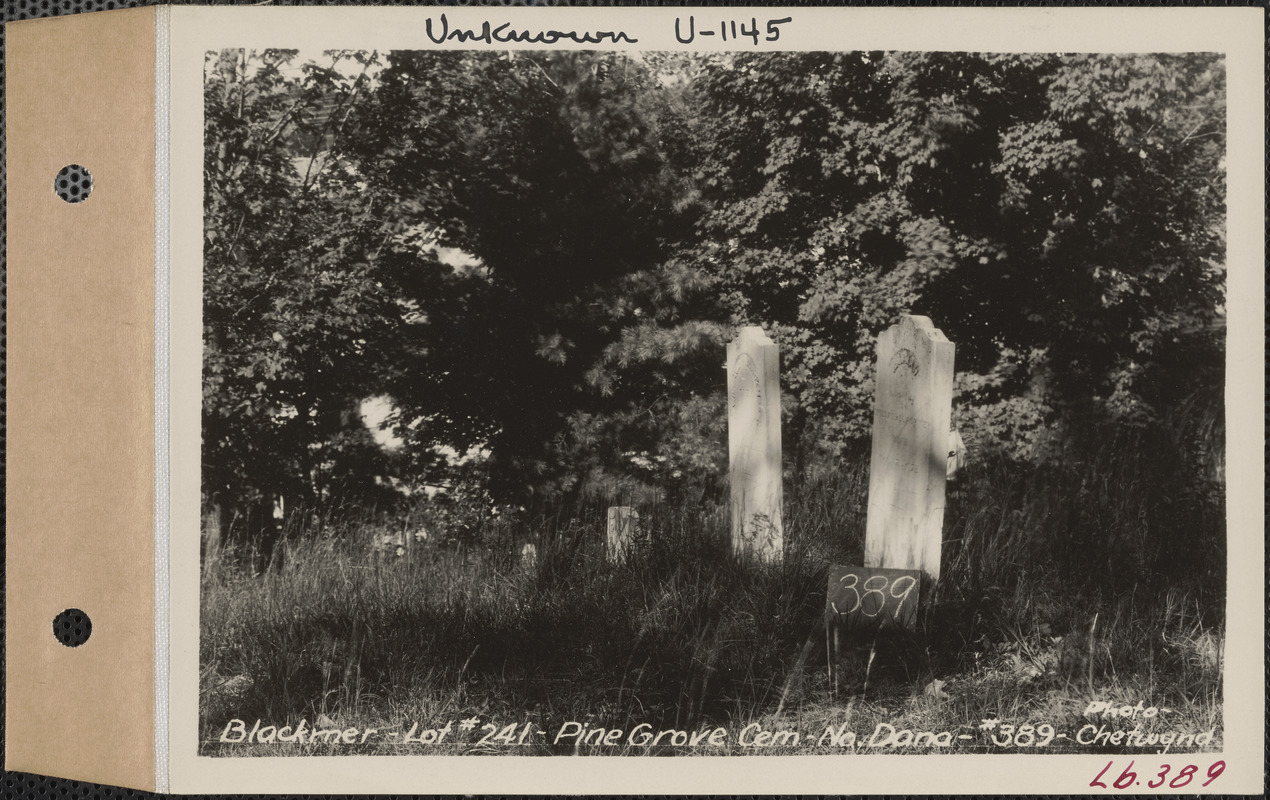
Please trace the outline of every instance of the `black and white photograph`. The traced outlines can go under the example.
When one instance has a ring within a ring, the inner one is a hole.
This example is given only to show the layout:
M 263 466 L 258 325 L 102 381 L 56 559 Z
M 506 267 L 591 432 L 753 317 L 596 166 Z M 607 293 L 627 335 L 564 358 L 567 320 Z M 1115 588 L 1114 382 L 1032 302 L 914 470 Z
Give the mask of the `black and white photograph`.
M 1227 62 L 1223 53 L 922 50 L 774 50 L 797 11 L 698 9 L 673 15 L 674 37 L 649 48 L 614 30 L 477 26 L 433 11 L 418 37 L 468 49 L 287 48 L 221 47 L 203 55 L 201 449 L 197 755 L 210 758 L 348 756 L 555 756 L 1106 755 L 1082 782 L 1122 787 L 1136 755 L 1169 756 L 1140 783 L 1201 791 L 1225 770 L 1224 664 L 1227 636 L 1227 223 Z M 501 50 L 500 41 L 559 46 Z

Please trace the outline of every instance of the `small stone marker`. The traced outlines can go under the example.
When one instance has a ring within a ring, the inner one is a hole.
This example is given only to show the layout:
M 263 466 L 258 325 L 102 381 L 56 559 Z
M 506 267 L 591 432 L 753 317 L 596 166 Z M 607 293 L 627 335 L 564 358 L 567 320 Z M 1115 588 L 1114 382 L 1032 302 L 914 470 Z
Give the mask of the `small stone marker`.
M 877 347 L 877 375 L 864 566 L 923 571 L 932 581 L 939 579 L 946 478 L 948 465 L 953 373 L 954 345 L 926 317 L 907 315 L 879 336 Z
M 207 508 L 202 520 L 202 561 L 204 573 L 212 571 L 221 554 L 222 512 L 222 507 L 220 503 L 213 502 Z
M 631 551 L 635 540 L 639 532 L 639 514 L 634 508 L 623 506 L 608 507 L 607 518 L 606 552 L 609 561 L 617 563 L 623 563 Z
M 966 467 L 968 460 L 968 452 L 963 439 L 959 432 L 955 428 L 950 431 L 949 438 L 949 450 L 946 474 L 947 480 L 953 480 L 956 474 Z
M 731 490 L 731 518 L 733 551 L 750 552 L 768 560 L 779 560 L 782 554 L 782 470 L 778 347 L 758 326 L 747 326 L 727 347 L 729 470 Z

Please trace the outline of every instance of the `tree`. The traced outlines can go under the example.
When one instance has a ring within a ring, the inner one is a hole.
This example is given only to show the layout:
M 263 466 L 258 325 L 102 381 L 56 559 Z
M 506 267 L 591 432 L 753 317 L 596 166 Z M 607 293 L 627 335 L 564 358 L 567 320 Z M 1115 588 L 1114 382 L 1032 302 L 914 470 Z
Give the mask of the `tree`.
M 241 517 L 255 533 L 269 526 L 276 497 L 301 505 L 362 475 L 363 489 L 372 488 L 375 469 L 358 469 L 381 457 L 355 414 L 358 401 L 377 392 L 399 308 L 382 290 L 382 265 L 374 256 L 383 243 L 384 229 L 347 158 L 347 123 L 353 107 L 368 88 L 367 72 L 377 65 L 376 55 L 356 52 L 328 52 L 323 63 L 297 63 L 295 50 L 209 52 L 205 64 L 205 161 L 203 423 L 203 484 L 206 497 L 228 511 L 225 525 Z
M 842 441 L 867 434 L 872 385 L 872 348 L 876 335 L 904 311 L 929 315 L 957 343 L 961 423 L 1016 456 L 1031 454 L 1053 425 L 1097 418 L 1143 425 L 1212 377 L 1196 365 L 1218 356 L 1224 281 L 1224 71 L 1215 56 L 1001 56 L 958 53 L 814 53 L 810 54 L 728 54 L 712 58 L 700 83 L 702 110 L 696 121 L 705 156 L 699 172 L 707 213 L 690 257 L 700 269 L 717 277 L 736 318 L 773 328 L 787 355 L 784 378 L 802 419 L 814 419 L 827 436 Z
M 623 53 L 393 52 L 374 96 L 358 117 L 359 172 L 395 216 L 396 236 L 383 253 L 395 294 L 417 312 L 404 329 L 388 389 L 399 411 L 399 432 L 415 447 L 485 445 L 492 451 L 494 486 L 502 498 L 544 497 L 577 489 L 579 470 L 567 460 L 577 449 L 561 445 L 577 415 L 611 414 L 618 403 L 610 377 L 596 366 L 621 338 L 624 321 L 643 313 L 630 293 L 665 276 L 666 245 L 689 232 L 690 208 L 679 202 L 684 186 L 668 167 L 654 96 L 659 90 L 646 64 Z M 443 253 L 462 253 L 465 259 L 442 259 Z
M 1050 432 L 1102 423 L 1142 427 L 1198 402 L 1220 409 L 1224 259 L 1224 69 L 1219 56 L 919 53 L 631 54 L 620 52 L 331 52 L 318 64 L 289 51 L 225 51 L 207 59 L 204 413 L 205 492 L 240 502 L 264 502 L 279 493 L 315 502 L 340 490 L 366 499 L 391 477 L 437 484 L 449 468 L 438 449 L 485 447 L 497 499 L 553 501 L 601 484 L 631 493 L 699 490 L 724 473 L 723 345 L 739 324 L 760 323 L 782 344 L 787 443 L 848 443 L 869 435 L 874 339 L 901 312 L 928 314 L 957 343 L 959 425 L 974 438 L 1015 458 L 1043 456 Z M 374 445 L 355 411 L 362 400 L 390 397 L 404 448 L 391 454 Z

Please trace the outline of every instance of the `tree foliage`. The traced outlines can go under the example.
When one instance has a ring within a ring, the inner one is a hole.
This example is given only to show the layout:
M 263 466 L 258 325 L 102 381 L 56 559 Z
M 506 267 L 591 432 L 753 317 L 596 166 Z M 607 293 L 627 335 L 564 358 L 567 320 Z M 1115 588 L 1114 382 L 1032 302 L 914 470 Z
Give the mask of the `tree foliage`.
M 361 170 L 386 207 L 395 209 L 400 232 L 383 254 L 395 281 L 392 292 L 419 312 L 399 341 L 389 391 L 400 410 L 402 434 L 417 446 L 485 444 L 493 453 L 494 478 L 505 495 L 524 495 L 547 486 L 566 490 L 574 485 L 559 442 L 574 413 L 605 413 L 615 392 L 610 378 L 595 368 L 604 353 L 620 340 L 623 320 L 640 314 L 637 291 L 655 280 L 667 253 L 665 243 L 685 234 L 684 214 L 674 210 L 683 183 L 668 169 L 660 144 L 648 69 L 620 53 L 514 53 L 395 53 L 361 119 Z M 469 260 L 459 264 L 437 257 L 445 252 L 466 254 Z
M 956 342 L 960 415 L 984 438 L 1026 456 L 1049 426 L 1084 418 L 1144 423 L 1194 387 L 1205 359 L 1218 360 L 1223 342 L 1212 335 L 1224 302 L 1224 75 L 1220 59 L 1204 56 L 998 56 L 957 53 L 856 53 L 722 56 L 710 62 L 702 81 L 702 183 L 707 207 L 695 263 L 718 278 L 738 318 L 772 326 L 787 350 L 784 378 L 805 414 L 825 423 L 835 438 L 867 435 L 874 337 L 900 313 L 927 314 Z
M 602 485 L 630 493 L 708 486 L 723 470 L 723 345 L 738 324 L 763 324 L 781 345 L 788 442 L 842 444 L 868 435 L 875 336 L 901 313 L 927 314 L 957 344 L 957 415 L 964 430 L 1016 458 L 1039 458 L 1049 433 L 1093 420 L 1143 427 L 1202 396 L 1220 404 L 1224 289 L 1224 68 L 1218 56 L 919 53 L 637 54 L 602 52 L 336 52 L 310 62 L 286 50 L 208 55 L 206 83 L 204 467 L 208 493 L 286 492 L 316 500 L 339 484 L 368 490 L 390 478 L 444 483 L 447 467 L 437 448 L 487 448 L 494 491 L 503 499 L 550 498 Z M 391 397 L 401 449 L 375 446 L 356 413 L 362 400 Z
M 330 52 L 321 63 L 298 63 L 295 51 L 228 51 L 207 55 L 205 82 L 204 371 L 204 490 L 237 504 L 280 493 L 300 499 L 357 480 L 366 459 L 380 459 L 366 431 L 353 417 L 358 402 L 379 388 L 398 313 L 395 299 L 383 292 L 382 266 L 374 255 L 381 243 L 383 226 L 343 148 L 351 112 L 365 94 L 374 54 Z

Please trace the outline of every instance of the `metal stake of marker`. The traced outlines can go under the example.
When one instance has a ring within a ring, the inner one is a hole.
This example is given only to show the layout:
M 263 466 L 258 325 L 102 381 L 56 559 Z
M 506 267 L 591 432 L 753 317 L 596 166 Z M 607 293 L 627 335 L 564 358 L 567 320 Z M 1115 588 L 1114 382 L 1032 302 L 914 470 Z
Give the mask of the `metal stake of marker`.
M 838 640 L 837 627 L 830 622 L 830 618 L 826 614 L 825 621 L 826 646 L 828 670 L 831 683 L 831 698 L 836 701 L 838 692 L 838 671 L 836 667 L 835 660 L 838 650 Z
M 861 694 L 862 699 L 867 693 L 868 683 L 872 664 L 874 660 L 876 652 L 877 634 L 875 633 L 871 643 L 869 658 L 866 667 L 864 681 Z
M 798 658 L 783 687 L 781 696 L 776 713 L 777 717 L 783 712 L 788 694 L 795 679 L 802 673 L 804 665 L 810 653 L 814 641 L 815 629 L 813 628 L 807 638 Z

